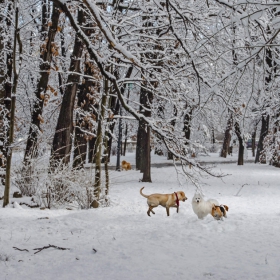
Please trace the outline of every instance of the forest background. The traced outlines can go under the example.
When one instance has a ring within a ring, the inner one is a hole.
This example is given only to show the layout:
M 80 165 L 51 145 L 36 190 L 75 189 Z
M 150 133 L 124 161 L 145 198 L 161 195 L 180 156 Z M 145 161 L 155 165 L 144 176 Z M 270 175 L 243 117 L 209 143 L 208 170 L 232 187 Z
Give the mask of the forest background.
M 218 150 L 217 139 L 222 135 L 221 157 L 226 157 L 231 151 L 234 142 L 238 143 L 238 165 L 243 165 L 246 140 L 251 140 L 256 163 L 267 163 L 280 168 L 279 141 L 279 57 L 280 7 L 277 1 L 227 1 L 222 0 L 190 1 L 173 0 L 133 1 L 116 0 L 106 1 L 27 0 L 23 1 L 0 0 L 0 167 L 1 183 L 4 189 L 3 208 L 9 204 L 11 179 L 23 196 L 35 196 L 34 205 L 50 208 L 62 206 L 65 202 L 76 203 L 82 208 L 95 208 L 108 203 L 110 181 L 108 167 L 112 153 L 118 153 L 117 169 L 121 169 L 120 154 L 125 155 L 127 143 L 134 141 L 136 145 L 136 169 L 143 173 L 142 182 L 151 182 L 151 149 L 157 154 L 180 163 L 180 171 L 188 181 L 199 189 L 201 177 L 206 174 L 218 177 L 224 176 L 201 164 L 196 159 L 197 154 Z M 14 151 L 22 151 L 24 155 L 20 166 L 12 166 L 12 156 Z M 92 177 L 84 168 L 88 163 L 95 169 Z M 43 160 L 47 157 L 48 164 L 39 164 Z

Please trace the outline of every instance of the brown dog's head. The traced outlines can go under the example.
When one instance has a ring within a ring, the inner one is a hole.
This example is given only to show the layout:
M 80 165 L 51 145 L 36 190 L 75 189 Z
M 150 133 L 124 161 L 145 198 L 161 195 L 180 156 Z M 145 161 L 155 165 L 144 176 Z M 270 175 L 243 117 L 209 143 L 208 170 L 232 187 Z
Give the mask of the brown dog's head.
M 211 215 L 215 218 L 213 219 L 219 220 L 223 218 L 224 217 L 226 217 L 226 211 L 228 211 L 228 206 L 224 205 L 216 206 L 218 205 L 213 204 L 212 207 Z
M 183 201 L 187 200 L 187 198 L 184 192 L 182 191 L 178 191 L 177 194 L 179 200 L 185 202 Z

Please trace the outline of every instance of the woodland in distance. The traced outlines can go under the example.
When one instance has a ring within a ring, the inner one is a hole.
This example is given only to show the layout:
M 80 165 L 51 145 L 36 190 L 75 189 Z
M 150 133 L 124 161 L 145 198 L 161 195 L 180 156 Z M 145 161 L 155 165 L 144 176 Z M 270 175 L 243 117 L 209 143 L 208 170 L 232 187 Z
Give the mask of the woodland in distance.
M 157 154 L 180 163 L 181 171 L 196 186 L 203 174 L 216 176 L 209 167 L 200 165 L 195 159 L 198 152 L 216 151 L 217 135 L 222 135 L 220 157 L 226 157 L 231 151 L 233 143 L 238 145 L 238 165 L 243 165 L 246 141 L 250 140 L 256 163 L 267 163 L 280 168 L 279 100 L 280 96 L 279 58 L 280 28 L 280 3 L 273 0 L 105 0 L 0 0 L 0 169 L 1 183 L 4 189 L 3 208 L 9 204 L 11 183 L 15 185 L 24 196 L 36 196 L 35 205 L 57 208 L 66 201 L 78 203 L 83 209 L 99 207 L 107 203 L 110 181 L 108 166 L 112 154 L 118 153 L 117 168 L 120 168 L 120 154 L 124 155 L 129 142 L 136 142 L 136 169 L 143 173 L 142 182 L 151 182 L 151 150 Z M 22 162 L 19 167 L 12 164 L 12 157 L 22 153 Z M 92 174 L 85 167 L 86 163 L 92 166 Z

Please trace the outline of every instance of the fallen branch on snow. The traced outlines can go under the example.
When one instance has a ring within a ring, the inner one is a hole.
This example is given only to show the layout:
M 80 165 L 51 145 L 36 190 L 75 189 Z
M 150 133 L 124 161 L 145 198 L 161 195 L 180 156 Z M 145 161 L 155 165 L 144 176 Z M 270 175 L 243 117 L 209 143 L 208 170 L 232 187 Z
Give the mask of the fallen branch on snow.
M 48 244 L 50 245 L 40 248 L 36 248 L 32 250 L 39 250 L 33 254 L 36 254 L 43 250 L 43 249 L 54 248 L 61 250 L 70 250 L 70 248 L 66 248 L 60 247 L 53 245 Z
M 21 251 L 25 251 L 29 252 L 29 250 L 25 249 L 21 249 L 16 247 L 12 247 L 15 249 Z
M 34 205 L 30 205 L 24 202 L 20 202 L 19 205 L 25 205 L 29 207 L 30 208 L 37 208 L 40 206 L 38 204 Z
M 242 189 L 245 185 L 250 185 L 248 184 L 243 184 L 235 196 L 239 196 L 238 195 Z

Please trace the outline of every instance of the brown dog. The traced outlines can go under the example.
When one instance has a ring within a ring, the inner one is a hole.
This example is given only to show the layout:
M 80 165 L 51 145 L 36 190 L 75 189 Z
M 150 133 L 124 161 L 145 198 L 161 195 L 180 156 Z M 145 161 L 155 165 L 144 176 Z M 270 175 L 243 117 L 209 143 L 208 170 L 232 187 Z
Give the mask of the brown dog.
M 211 214 L 214 218 L 214 219 L 219 220 L 223 220 L 223 217 L 227 218 L 226 212 L 227 212 L 229 208 L 228 207 L 227 205 L 220 205 L 220 206 L 213 204 Z
M 127 170 L 125 171 L 130 170 L 131 170 L 131 164 L 130 163 L 125 161 L 124 159 L 122 162 L 122 170 Z
M 167 216 L 169 216 L 169 208 L 172 207 L 176 207 L 177 209 L 177 214 L 179 211 L 179 201 L 183 201 L 187 200 L 187 197 L 186 197 L 184 192 L 182 191 L 175 192 L 171 194 L 155 194 L 147 195 L 143 194 L 142 190 L 145 188 L 143 186 L 140 190 L 140 194 L 144 197 L 147 198 L 147 203 L 149 207 L 147 213 L 149 217 L 151 212 L 154 214 L 153 208 L 154 208 L 160 205 L 166 208 Z

